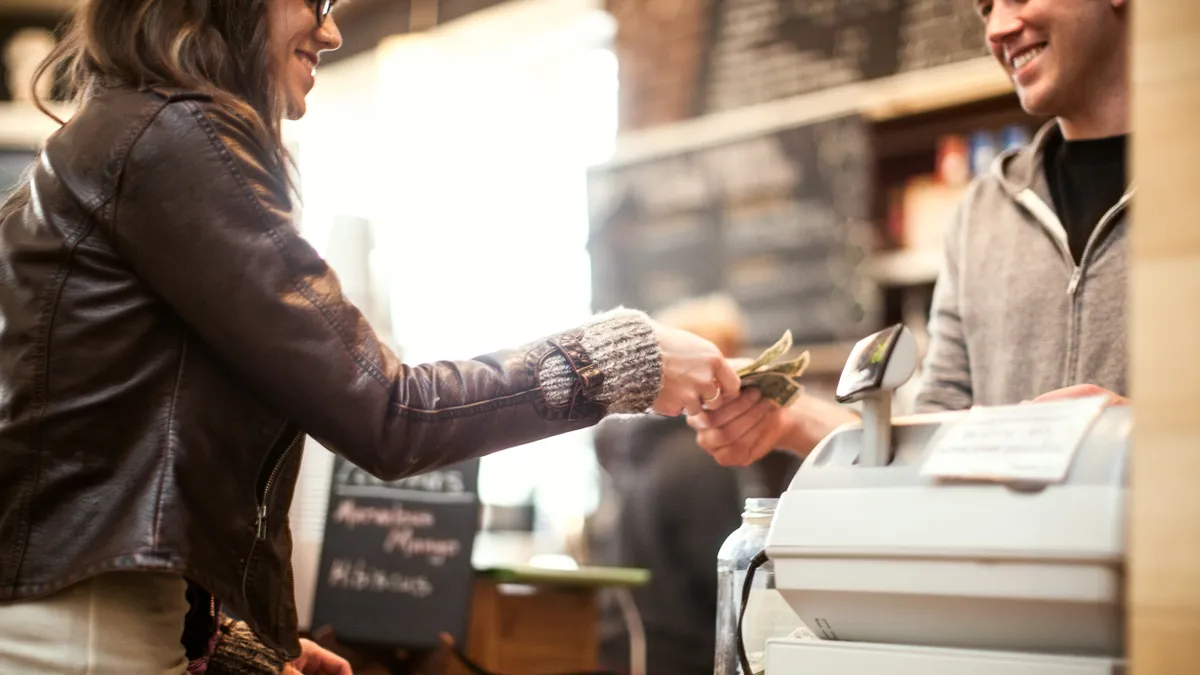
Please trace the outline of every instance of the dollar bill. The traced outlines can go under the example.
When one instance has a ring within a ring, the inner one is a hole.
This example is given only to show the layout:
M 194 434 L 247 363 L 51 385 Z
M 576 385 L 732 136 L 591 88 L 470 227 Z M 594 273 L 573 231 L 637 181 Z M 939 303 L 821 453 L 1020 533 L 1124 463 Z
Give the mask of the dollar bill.
M 764 372 L 747 375 L 742 381 L 743 386 L 750 386 L 759 388 L 763 396 L 774 401 L 783 407 L 791 405 L 804 389 L 795 378 L 777 372 Z
M 737 371 L 743 387 L 756 387 L 768 398 L 783 406 L 791 405 L 803 390 L 798 381 L 809 365 L 811 355 L 806 351 L 790 361 L 775 363 L 792 348 L 792 336 L 790 331 L 785 331 L 784 335 L 771 347 L 765 351 L 755 360 Z
M 766 367 L 752 374 L 765 373 L 777 373 L 792 377 L 797 377 L 807 370 L 810 360 L 810 353 L 806 351 L 795 359 Z
M 788 352 L 792 346 L 792 334 L 788 329 L 781 338 L 774 345 L 763 352 L 759 357 L 749 364 L 738 371 L 738 376 L 743 376 L 757 371 L 764 367 L 769 365 Z

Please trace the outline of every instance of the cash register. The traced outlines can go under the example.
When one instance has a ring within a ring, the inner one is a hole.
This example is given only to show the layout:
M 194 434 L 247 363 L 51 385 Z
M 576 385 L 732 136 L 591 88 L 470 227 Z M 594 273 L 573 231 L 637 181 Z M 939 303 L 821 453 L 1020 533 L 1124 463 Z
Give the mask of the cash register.
M 862 403 L 862 421 L 835 430 L 809 455 L 780 500 L 765 550 L 773 565 L 777 589 L 816 639 L 796 637 L 769 639 L 765 657 L 766 675 L 1112 675 L 1124 672 L 1123 617 L 1127 471 L 1132 419 L 1129 408 L 1093 399 L 1014 405 L 892 418 L 891 393 L 912 376 L 918 360 L 918 346 L 906 327 L 895 326 L 857 343 L 837 385 L 838 401 Z

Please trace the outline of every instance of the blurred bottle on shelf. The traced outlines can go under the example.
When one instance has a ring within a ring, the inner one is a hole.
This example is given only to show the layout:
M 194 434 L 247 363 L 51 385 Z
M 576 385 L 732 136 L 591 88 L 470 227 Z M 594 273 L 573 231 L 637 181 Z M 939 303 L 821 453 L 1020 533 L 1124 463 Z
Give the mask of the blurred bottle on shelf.
M 1009 125 L 1003 129 L 1001 136 L 1001 140 L 1004 151 L 1022 147 L 1028 144 L 1032 139 L 1029 129 L 1022 125 Z
M 971 177 L 971 165 L 968 142 L 962 135 L 950 134 L 939 138 L 937 142 L 937 152 L 935 170 L 939 181 L 946 186 L 959 187 L 966 185 Z
M 996 157 L 999 153 L 996 135 L 986 129 L 979 129 L 972 133 L 970 139 L 970 151 L 971 173 L 973 177 L 985 174 Z

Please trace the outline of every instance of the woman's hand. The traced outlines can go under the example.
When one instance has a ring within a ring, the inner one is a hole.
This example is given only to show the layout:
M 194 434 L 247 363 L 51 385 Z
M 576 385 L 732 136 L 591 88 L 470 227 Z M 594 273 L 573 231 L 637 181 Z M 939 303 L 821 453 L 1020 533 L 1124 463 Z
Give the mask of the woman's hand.
M 301 656 L 284 667 L 283 675 L 353 675 L 352 669 L 347 661 L 339 656 L 309 640 L 301 639 Z
M 740 378 L 715 345 L 700 337 L 687 331 L 655 325 L 655 332 L 662 357 L 662 389 L 652 406 L 653 412 L 668 416 L 677 416 L 683 413 L 697 414 L 705 410 L 715 410 L 738 397 L 740 392 Z

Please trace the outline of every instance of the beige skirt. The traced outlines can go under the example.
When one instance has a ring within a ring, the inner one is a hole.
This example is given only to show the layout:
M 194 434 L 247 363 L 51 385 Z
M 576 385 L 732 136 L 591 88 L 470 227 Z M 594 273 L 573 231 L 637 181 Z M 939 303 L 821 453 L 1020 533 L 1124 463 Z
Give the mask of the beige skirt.
M 80 583 L 53 595 L 36 600 L 0 604 L 0 673 L 30 675 L 181 675 L 186 672 L 187 661 L 181 638 L 188 607 L 185 579 L 175 575 L 121 572 L 105 574 Z

